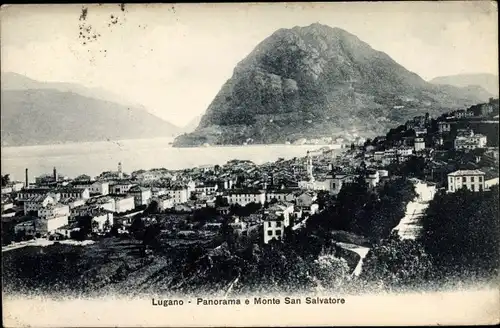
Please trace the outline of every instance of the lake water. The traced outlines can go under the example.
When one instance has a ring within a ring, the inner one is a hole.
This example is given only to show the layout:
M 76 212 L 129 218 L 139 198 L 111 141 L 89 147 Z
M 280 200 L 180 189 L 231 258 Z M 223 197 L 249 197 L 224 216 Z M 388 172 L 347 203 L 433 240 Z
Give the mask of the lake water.
M 24 181 L 24 170 L 28 167 L 30 180 L 34 182 L 34 177 L 46 173 L 51 173 L 54 165 L 59 173 L 65 176 L 72 177 L 82 174 L 97 176 L 103 171 L 116 170 L 118 161 L 122 163 L 124 172 L 130 173 L 135 170 L 156 168 L 179 169 L 207 165 L 223 164 L 232 159 L 250 160 L 258 164 L 276 160 L 281 157 L 287 159 L 304 156 L 308 150 L 316 150 L 322 147 L 321 145 L 258 145 L 184 148 L 175 148 L 168 144 L 174 140 L 170 138 L 149 139 L 79 143 L 69 144 L 15 147 L 2 147 L 1 156 L 1 168 L 2 174 L 10 174 L 12 179 Z M 340 148 L 340 145 L 330 145 L 329 148 Z

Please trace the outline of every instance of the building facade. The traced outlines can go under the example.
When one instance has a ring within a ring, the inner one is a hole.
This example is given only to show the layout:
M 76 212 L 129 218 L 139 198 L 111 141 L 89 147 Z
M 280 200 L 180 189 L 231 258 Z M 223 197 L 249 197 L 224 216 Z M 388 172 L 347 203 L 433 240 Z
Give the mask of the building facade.
M 459 170 L 448 174 L 448 192 L 452 193 L 462 188 L 466 188 L 471 191 L 476 192 L 485 190 L 485 173 L 481 171 L 477 170 Z

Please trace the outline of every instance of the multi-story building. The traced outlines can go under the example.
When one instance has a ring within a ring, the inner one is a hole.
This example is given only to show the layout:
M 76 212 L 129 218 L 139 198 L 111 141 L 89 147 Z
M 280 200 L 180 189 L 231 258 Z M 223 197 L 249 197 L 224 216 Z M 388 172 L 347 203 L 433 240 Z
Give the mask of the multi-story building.
M 16 233 L 23 232 L 27 236 L 38 236 L 36 235 L 44 236 L 55 231 L 55 230 L 68 224 L 68 216 L 60 216 L 58 217 L 52 217 L 48 219 L 34 218 L 34 219 L 17 224 L 14 228 Z
M 83 189 L 87 188 L 88 189 L 90 194 L 93 195 L 108 195 L 109 193 L 109 182 L 105 181 L 74 181 L 71 183 L 74 188 Z
M 290 221 L 291 217 L 294 212 L 294 204 L 286 202 L 281 201 L 273 204 L 268 207 L 269 208 L 264 209 L 264 214 L 267 215 L 272 214 L 283 217 L 285 225 L 286 226 L 290 225 Z
M 124 196 L 122 197 L 116 197 L 114 198 L 115 202 L 115 212 L 117 213 L 121 213 L 129 211 L 134 209 L 135 207 L 135 201 L 134 197 L 130 196 Z
M 388 165 L 399 162 L 398 161 L 398 157 L 397 150 L 395 148 L 389 149 L 388 149 L 384 151 L 384 155 L 382 159 L 382 164 L 384 165 Z
M 487 136 L 480 134 L 476 134 L 471 130 L 469 130 L 468 133 L 464 133 L 457 136 L 454 141 L 454 148 L 457 150 L 470 150 L 480 148 L 485 148 L 487 143 Z
M 135 184 L 130 182 L 126 182 L 120 181 L 121 182 L 117 182 L 109 186 L 109 189 L 110 193 L 120 195 L 128 194 L 126 193 L 133 187 L 137 185 Z
M 70 209 L 68 205 L 66 205 L 55 203 L 57 204 L 48 204 L 47 206 L 39 208 L 38 213 L 38 217 L 43 219 L 47 219 L 51 218 L 64 216 L 69 217 L 70 213 Z
M 60 188 L 56 190 L 60 195 L 60 199 L 66 199 L 70 198 L 79 199 L 86 199 L 90 198 L 90 192 L 88 188 L 74 188 L 66 187 L 64 188 Z
M 384 156 L 384 151 L 375 151 L 374 154 L 373 159 L 376 161 L 382 161 L 382 160 Z
M 266 199 L 264 190 L 239 189 L 238 190 L 234 189 L 229 191 L 226 197 L 229 204 L 238 204 L 244 206 L 250 203 L 259 203 L 263 205 Z
M 38 214 L 38 210 L 56 202 L 53 197 L 46 195 L 34 195 L 24 201 L 24 213 L 27 214 L 31 212 L 37 212 Z
M 297 190 L 291 189 L 270 189 L 266 191 L 266 201 L 269 202 L 274 199 L 278 200 L 279 201 L 283 201 L 290 202 L 295 200 L 295 192 L 297 192 Z
M 218 187 L 217 183 L 203 183 L 205 184 L 197 185 L 195 188 L 195 192 L 207 195 L 211 195 L 215 193 L 218 189 Z
M 34 196 L 40 196 L 40 195 L 52 197 L 55 201 L 59 201 L 61 197 L 60 193 L 52 190 L 53 189 L 47 188 L 23 188 L 18 194 L 17 199 L 18 201 L 23 202 L 33 197 Z
M 135 206 L 138 207 L 140 206 L 149 204 L 152 194 L 151 189 L 139 186 L 135 186 L 131 188 L 130 188 L 128 192 L 128 194 L 129 194 L 134 197 Z
M 421 151 L 425 149 L 425 143 L 424 138 L 420 137 L 416 137 L 414 143 L 414 148 L 415 152 L 417 152 Z
M 459 170 L 448 174 L 448 192 L 452 193 L 462 188 L 466 188 L 474 192 L 481 191 L 485 189 L 485 173 L 481 171 L 477 170 Z
M 167 209 L 173 208 L 175 204 L 173 198 L 168 195 L 159 195 L 161 196 L 156 196 L 151 199 L 151 201 L 153 201 L 157 202 L 158 206 L 159 211 L 163 211 Z
M 452 132 L 451 131 L 451 123 L 446 121 L 440 121 L 439 123 L 438 121 L 438 126 L 439 132 L 444 133 Z
M 173 199 L 175 205 L 176 204 L 181 204 L 187 202 L 190 197 L 190 193 L 187 187 L 171 187 L 165 190 L 165 194 L 169 196 Z
M 413 155 L 413 148 L 411 147 L 401 146 L 403 147 L 398 147 L 396 150 L 396 152 L 398 160 L 403 162 Z
M 267 244 L 274 239 L 280 241 L 284 238 L 284 229 L 287 227 L 285 219 L 281 214 L 281 216 L 271 213 L 264 216 L 263 228 L 264 234 L 263 239 L 264 237 L 264 243 Z

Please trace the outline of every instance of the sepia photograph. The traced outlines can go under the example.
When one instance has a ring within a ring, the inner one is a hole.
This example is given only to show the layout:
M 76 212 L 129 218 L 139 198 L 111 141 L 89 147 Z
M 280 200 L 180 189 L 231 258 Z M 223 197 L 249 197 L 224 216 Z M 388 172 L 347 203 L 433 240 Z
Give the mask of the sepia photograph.
M 499 114 L 498 3 L 493 1 L 440 1 L 356 2 L 97 4 L 1 5 L 1 158 L 2 310 L 4 327 L 277 326 L 446 325 L 500 324 Z

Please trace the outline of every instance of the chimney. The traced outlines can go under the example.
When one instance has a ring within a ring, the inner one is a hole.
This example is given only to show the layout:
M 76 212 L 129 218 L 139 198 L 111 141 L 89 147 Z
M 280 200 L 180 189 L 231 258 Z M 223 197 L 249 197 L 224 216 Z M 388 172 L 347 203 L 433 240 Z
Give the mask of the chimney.
M 28 172 L 28 168 L 26 168 L 25 171 L 25 186 L 27 189 L 29 185 Z
M 53 169 L 53 176 L 54 182 L 57 182 L 58 180 L 57 171 L 55 166 Z

